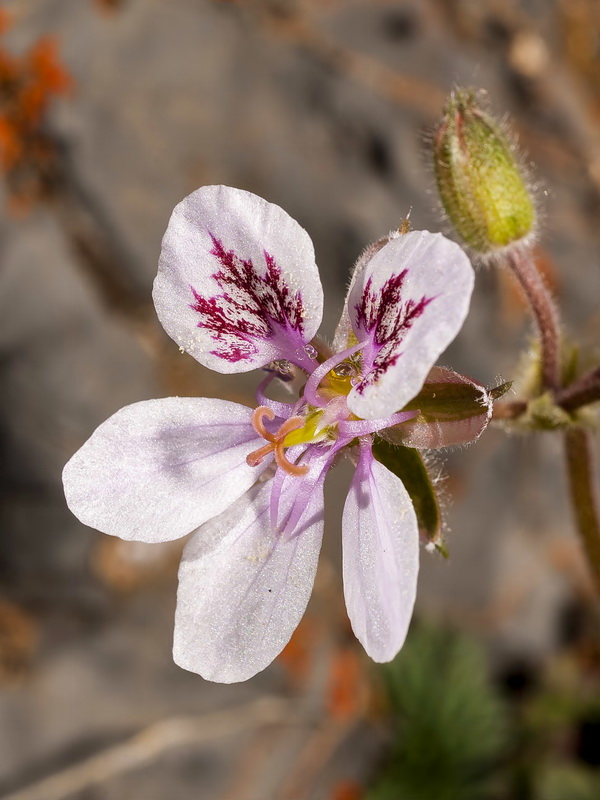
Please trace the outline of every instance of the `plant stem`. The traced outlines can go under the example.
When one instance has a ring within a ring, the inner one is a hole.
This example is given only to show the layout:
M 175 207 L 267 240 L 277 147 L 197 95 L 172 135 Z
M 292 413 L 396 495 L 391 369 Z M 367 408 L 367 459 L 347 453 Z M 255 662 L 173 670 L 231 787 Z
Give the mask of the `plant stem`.
M 493 420 L 512 420 L 517 418 L 526 412 L 527 408 L 527 403 L 524 401 L 509 401 L 505 402 L 495 402 L 493 406 Z
M 600 595 L 600 516 L 595 484 L 596 478 L 594 467 L 591 432 L 581 427 L 571 427 L 565 433 L 565 450 L 569 489 L 577 528 L 599 597 Z
M 507 262 L 517 279 L 527 299 L 532 314 L 536 322 L 541 342 L 542 372 L 542 378 L 543 388 L 555 392 L 560 385 L 559 342 L 559 322 L 555 305 L 531 254 L 530 249 L 520 248 L 509 251 Z
M 556 398 L 556 404 L 567 411 L 573 411 L 581 407 L 596 401 L 600 401 L 600 367 L 598 367 L 580 378 L 569 386 L 557 393 Z

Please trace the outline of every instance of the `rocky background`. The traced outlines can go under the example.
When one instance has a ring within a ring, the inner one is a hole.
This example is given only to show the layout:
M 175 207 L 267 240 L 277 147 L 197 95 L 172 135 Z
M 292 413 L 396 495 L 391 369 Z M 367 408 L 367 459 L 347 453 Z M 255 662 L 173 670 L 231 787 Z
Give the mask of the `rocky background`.
M 596 0 L 310 0 L 15 0 L 1 4 L 11 19 L 1 44 L 10 54 L 26 53 L 43 35 L 52 37 L 69 80 L 43 120 L 53 151 L 41 185 L 4 180 L 0 229 L 0 796 L 17 800 L 94 800 L 188 798 L 215 800 L 322 800 L 360 797 L 379 762 L 387 734 L 385 721 L 372 696 L 369 668 L 351 642 L 341 600 L 339 526 L 345 469 L 333 475 L 324 558 L 309 616 L 281 660 L 246 685 L 214 686 L 172 665 L 170 652 L 179 544 L 157 547 L 122 543 L 83 527 L 65 508 L 60 477 L 63 464 L 101 421 L 126 403 L 167 395 L 223 396 L 251 404 L 254 378 L 216 375 L 180 353 L 155 321 L 150 296 L 161 239 L 174 204 L 202 184 L 223 183 L 253 191 L 282 206 L 308 230 L 315 244 L 326 294 L 325 335 L 333 333 L 352 263 L 363 247 L 397 225 L 410 211 L 414 228 L 445 229 L 436 202 L 426 140 L 453 85 L 484 89 L 493 110 L 507 113 L 532 166 L 542 218 L 540 228 L 543 264 L 571 332 L 591 343 L 600 338 L 600 6 Z M 559 443 L 549 434 L 527 440 L 490 428 L 475 447 L 443 456 L 450 560 L 424 554 L 418 605 L 420 618 L 449 624 L 484 643 L 493 674 L 527 676 L 560 659 L 580 628 L 593 591 L 571 525 Z M 529 346 L 530 329 L 519 297 L 507 274 L 480 269 L 470 319 L 441 362 L 490 385 L 513 378 L 520 350 Z

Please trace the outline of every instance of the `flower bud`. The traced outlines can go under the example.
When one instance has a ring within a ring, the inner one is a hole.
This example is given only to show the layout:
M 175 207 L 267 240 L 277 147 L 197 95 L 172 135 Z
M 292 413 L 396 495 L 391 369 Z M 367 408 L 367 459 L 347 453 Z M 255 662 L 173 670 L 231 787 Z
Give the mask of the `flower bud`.
M 479 253 L 489 254 L 523 239 L 533 232 L 535 221 L 535 208 L 516 154 L 516 149 L 507 138 L 496 121 L 479 107 L 472 91 L 458 90 L 450 96 L 434 140 L 434 164 L 438 188 L 443 206 L 450 220 L 467 245 Z

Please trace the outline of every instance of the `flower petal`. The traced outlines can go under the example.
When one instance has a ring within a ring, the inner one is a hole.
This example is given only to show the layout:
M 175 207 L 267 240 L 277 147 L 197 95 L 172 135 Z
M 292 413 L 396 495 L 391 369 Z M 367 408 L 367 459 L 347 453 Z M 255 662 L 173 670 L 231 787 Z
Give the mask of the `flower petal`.
M 226 512 L 203 527 L 191 538 L 185 548 L 179 574 L 180 581 L 175 625 L 174 658 L 179 665 L 210 680 L 227 683 L 246 680 L 269 665 L 287 643 L 302 617 L 312 590 L 322 538 L 323 522 L 323 492 L 321 483 L 308 500 L 302 522 L 292 537 L 286 536 L 270 526 L 270 500 L 271 484 L 267 482 L 253 488 Z M 280 503 L 288 508 L 294 500 L 293 484 L 281 493 Z
M 413 447 L 397 446 L 379 437 L 372 445 L 373 456 L 397 477 L 402 483 L 410 497 L 417 519 L 421 541 L 439 547 L 443 546 L 442 527 L 442 519 L 439 501 L 432 478 L 419 451 Z
M 389 661 L 397 654 L 404 642 L 415 602 L 419 554 L 419 537 L 417 520 L 409 495 L 400 480 L 372 456 L 369 446 L 362 448 L 361 455 L 343 512 L 343 574 L 346 605 L 354 633 L 372 659 L 379 662 Z
M 400 235 L 399 231 L 392 231 L 386 236 L 369 245 L 362 251 L 354 265 L 351 274 L 351 279 L 347 291 L 343 310 L 339 321 L 336 327 L 332 344 L 332 348 L 334 352 L 339 352 L 348 348 L 354 344 L 354 333 L 348 311 L 348 299 L 356 283 L 361 277 L 364 271 L 374 255 L 386 245 L 391 239 L 396 238 Z
M 459 246 L 439 234 L 415 231 L 392 239 L 376 253 L 356 280 L 348 296 L 348 310 L 357 341 L 369 340 L 369 345 L 362 350 L 363 378 L 351 391 L 348 397 L 348 406 L 357 416 L 370 419 L 387 416 L 401 409 L 418 392 L 435 361 L 456 335 L 466 316 L 474 281 L 474 272 L 467 257 Z
M 169 335 L 203 365 L 222 373 L 242 372 L 261 367 L 275 359 L 286 359 L 303 366 L 312 366 L 303 348 L 317 332 L 322 316 L 323 296 L 311 240 L 305 230 L 282 209 L 248 192 L 223 186 L 208 186 L 199 189 L 183 200 L 174 210 L 164 237 L 153 295 L 158 317 Z
M 124 407 L 101 425 L 65 466 L 63 476 L 65 495 L 70 509 L 83 523 L 109 534 L 138 541 L 159 542 L 179 538 L 220 513 L 244 493 L 255 481 L 268 464 L 268 460 L 253 469 L 246 464 L 245 457 L 264 442 L 251 427 L 252 409 L 228 401 L 199 398 L 167 398 L 142 402 Z

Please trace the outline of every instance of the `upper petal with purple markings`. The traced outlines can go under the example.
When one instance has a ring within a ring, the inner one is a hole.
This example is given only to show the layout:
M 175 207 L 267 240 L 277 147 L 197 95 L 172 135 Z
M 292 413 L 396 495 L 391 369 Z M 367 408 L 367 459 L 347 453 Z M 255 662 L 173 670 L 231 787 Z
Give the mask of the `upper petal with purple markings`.
M 303 348 L 316 333 L 322 318 L 323 296 L 311 240 L 305 230 L 279 207 L 248 192 L 223 186 L 208 186 L 198 190 L 186 198 L 175 208 L 163 239 L 158 274 L 155 280 L 153 295 L 158 316 L 168 334 L 203 365 L 222 373 L 243 372 L 262 366 L 275 359 L 286 359 L 302 365 L 307 363 Z
M 358 416 L 369 419 L 387 416 L 402 408 L 420 389 L 430 369 L 458 332 L 466 316 L 474 281 L 474 274 L 468 258 L 458 246 L 441 235 L 415 231 L 392 239 L 372 258 L 354 282 L 348 297 L 348 311 L 354 334 L 359 342 L 368 342 L 362 351 L 362 379 L 348 395 L 348 407 Z

